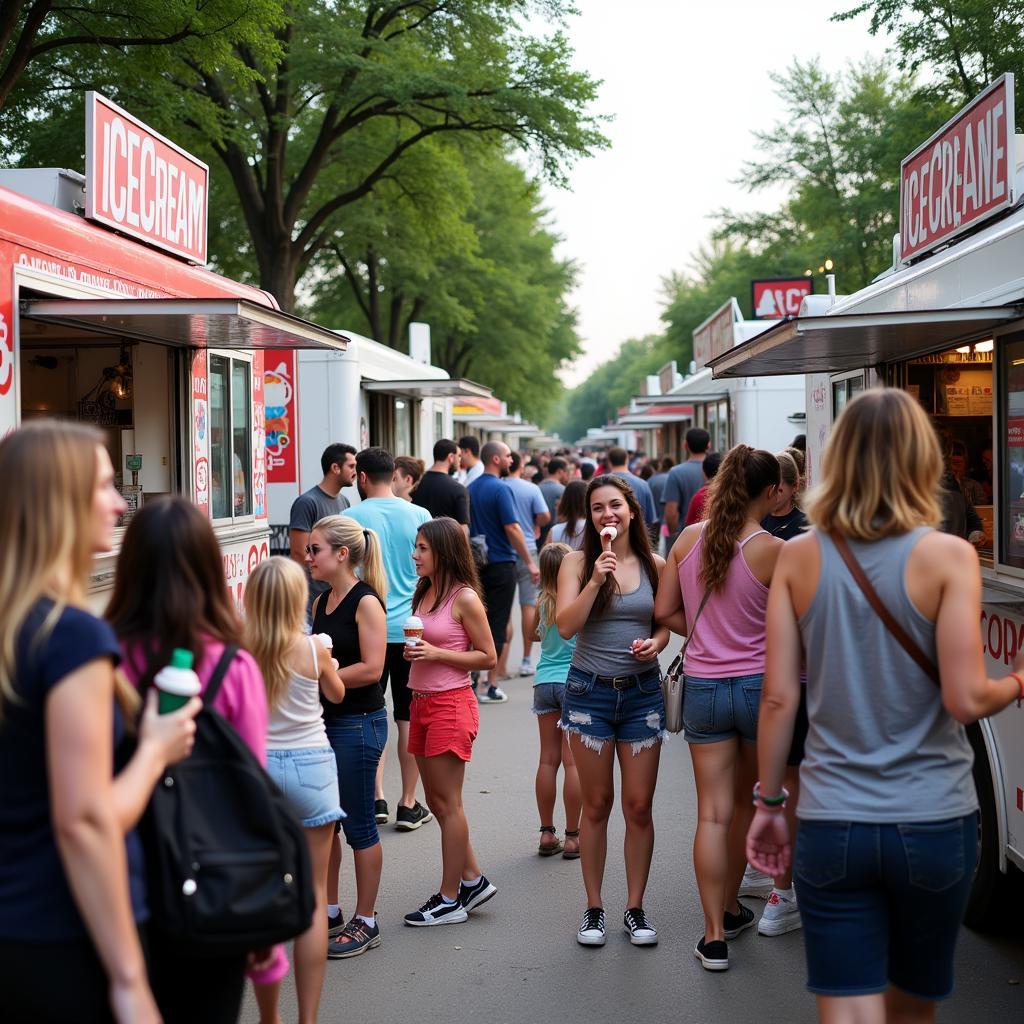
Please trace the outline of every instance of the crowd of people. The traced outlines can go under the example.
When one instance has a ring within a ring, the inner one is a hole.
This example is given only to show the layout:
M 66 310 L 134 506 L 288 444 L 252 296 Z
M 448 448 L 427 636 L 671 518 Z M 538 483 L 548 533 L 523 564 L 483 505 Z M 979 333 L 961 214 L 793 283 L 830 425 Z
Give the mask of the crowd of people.
M 288 556 L 269 557 L 251 572 L 240 615 L 229 595 L 211 522 L 183 497 L 161 497 L 136 512 L 122 535 L 113 592 L 102 619 L 87 610 L 93 556 L 110 550 L 123 505 L 101 433 L 72 423 L 34 422 L 0 441 L 0 476 L 17 481 L 0 532 L 0 953 L 6 1020 L 228 1023 L 237 1019 L 248 977 L 265 1024 L 278 1022 L 281 984 L 291 965 L 282 942 L 238 944 L 207 956 L 166 932 L 146 829 L 154 788 L 168 785 L 203 733 L 203 695 L 273 782 L 303 835 L 312 912 L 292 937 L 298 1020 L 316 1022 L 327 960 L 355 958 L 382 944 L 376 906 L 384 872 L 380 828 L 412 833 L 436 818 L 440 836 L 437 890 L 403 917 L 412 928 L 460 923 L 498 893 L 474 847 L 461 792 L 485 705 L 505 704 L 511 631 L 519 625 L 539 737 L 536 785 L 540 856 L 581 861 L 583 909 L 575 940 L 593 948 L 606 944 L 604 873 L 617 763 L 625 829 L 623 927 L 633 945 L 656 945 L 659 933 L 643 902 L 656 842 L 652 808 L 667 720 L 659 657 L 684 636 L 682 727 L 692 760 L 698 809 L 692 861 L 704 917 L 693 955 L 709 972 L 729 969 L 729 943 L 752 926 L 767 937 L 804 927 L 809 984 L 824 1022 L 928 1021 L 952 988 L 953 953 L 975 862 L 977 804 L 964 725 L 1024 697 L 1024 654 L 1005 678 L 986 678 L 979 631 L 980 580 L 974 547 L 938 527 L 944 518 L 942 446 L 917 403 L 898 390 L 874 389 L 851 402 L 838 420 L 814 490 L 805 495 L 802 445 L 774 454 L 743 445 L 715 454 L 704 429 L 690 429 L 679 464 L 620 449 L 529 457 L 500 442 L 438 440 L 431 465 L 381 448 L 332 444 L 322 453 L 322 479 L 292 504 Z M 389 742 L 388 693 L 402 790 L 392 810 L 382 780 Z M 165 706 L 166 666 L 193 665 L 196 687 Z M 350 848 L 356 884 L 346 916 L 338 886 L 343 842 Z M 880 603 L 904 630 L 900 641 L 875 605 Z M 766 896 L 760 919 L 740 896 Z M 554 825 L 561 772 L 564 828 Z M 61 489 L 52 488 L 52 466 L 64 466 Z

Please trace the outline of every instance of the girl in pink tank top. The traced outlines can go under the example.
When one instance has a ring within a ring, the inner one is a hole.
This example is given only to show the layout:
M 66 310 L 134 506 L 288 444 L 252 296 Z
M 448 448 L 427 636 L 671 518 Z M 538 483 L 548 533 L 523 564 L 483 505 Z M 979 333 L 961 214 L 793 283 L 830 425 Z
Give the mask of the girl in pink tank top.
M 421 927 L 466 921 L 468 913 L 491 898 L 498 890 L 481 872 L 469 836 L 469 828 L 462 802 L 464 773 L 479 726 L 478 704 L 470 682 L 470 672 L 493 669 L 496 656 L 469 544 L 463 528 L 448 516 L 426 522 L 418 529 L 413 557 L 419 579 L 412 601 L 413 612 L 423 621 L 423 637 L 407 640 L 404 655 L 411 663 L 409 686 L 412 691 L 408 751 L 416 757 L 428 806 L 438 820 L 442 834 L 442 875 L 439 891 L 403 919 L 407 925 Z M 444 844 L 452 834 L 466 838 L 453 843 Z
M 780 476 L 779 463 L 773 454 L 740 444 L 727 453 L 709 487 L 704 522 L 687 527 L 675 542 L 663 571 L 655 602 L 655 619 L 690 637 L 685 656 L 684 727 L 692 758 L 698 798 L 698 824 L 694 850 L 694 864 L 704 912 L 704 930 L 693 951 L 707 970 L 725 970 L 729 966 L 727 941 L 755 923 L 753 913 L 736 900 L 746 863 L 743 841 L 754 810 L 748 798 L 736 805 L 734 792 L 750 792 L 756 779 L 756 728 L 765 658 L 765 623 L 768 587 L 782 541 L 763 531 L 759 523 L 777 505 Z

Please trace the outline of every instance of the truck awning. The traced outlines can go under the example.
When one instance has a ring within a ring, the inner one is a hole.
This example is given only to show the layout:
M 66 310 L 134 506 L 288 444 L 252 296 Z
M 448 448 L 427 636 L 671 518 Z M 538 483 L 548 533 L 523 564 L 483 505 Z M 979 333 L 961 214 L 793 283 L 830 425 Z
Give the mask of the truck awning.
M 198 299 L 184 298 L 160 299 L 30 299 L 22 303 L 21 319 L 73 332 L 77 335 L 110 335 L 120 338 L 174 346 L 229 349 L 262 349 L 269 348 L 346 350 L 348 338 L 293 315 L 241 299 L 225 298 Z M 37 338 L 53 337 L 53 330 L 38 331 Z
M 939 310 L 841 314 L 788 319 L 712 360 L 709 365 L 715 378 L 837 372 L 902 361 L 990 335 L 994 329 L 1024 315 L 1024 306 L 954 308 Z
M 653 428 L 669 424 L 685 422 L 693 419 L 694 409 L 692 405 L 663 404 L 659 406 L 651 406 L 639 411 L 620 417 L 617 422 L 617 426 L 624 426 L 636 429 Z
M 414 398 L 491 398 L 493 393 L 490 388 L 464 378 L 429 378 L 423 379 L 389 380 L 363 380 L 361 385 L 364 391 L 406 396 Z

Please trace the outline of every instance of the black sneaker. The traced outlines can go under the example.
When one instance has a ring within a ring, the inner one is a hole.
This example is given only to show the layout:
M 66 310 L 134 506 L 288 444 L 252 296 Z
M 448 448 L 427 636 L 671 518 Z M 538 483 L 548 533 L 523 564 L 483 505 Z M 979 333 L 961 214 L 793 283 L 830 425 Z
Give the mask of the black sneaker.
M 355 915 L 338 934 L 328 940 L 327 959 L 343 959 L 355 957 L 381 945 L 379 925 L 376 921 L 372 927 Z
M 703 967 L 709 971 L 724 971 L 729 969 L 728 951 L 727 942 L 720 940 L 706 942 L 702 936 L 695 947 L 694 954 L 701 962 Z
M 605 913 L 602 907 L 589 907 L 584 913 L 577 934 L 577 943 L 588 946 L 603 946 L 606 940 L 605 921 Z
M 386 824 L 389 819 L 389 810 L 387 801 L 383 799 L 375 800 L 375 820 L 377 824 Z
M 631 944 L 639 946 L 656 945 L 658 941 L 657 931 L 652 922 L 647 919 L 643 909 L 639 907 L 626 909 L 623 921 L 625 930 L 629 933 Z
M 733 914 L 727 911 L 724 914 L 724 932 L 726 940 L 732 940 L 739 936 L 742 932 L 754 925 L 756 920 L 754 913 L 740 902 L 740 910 L 738 914 Z
M 464 881 L 460 883 L 459 902 L 469 912 L 479 907 L 493 897 L 497 891 L 496 887 L 483 875 L 473 886 L 467 885 Z
M 416 927 L 460 923 L 468 920 L 468 911 L 458 898 L 454 903 L 447 903 L 441 894 L 437 893 L 416 911 L 404 916 L 405 924 Z
M 432 820 L 433 814 L 416 801 L 411 809 L 398 805 L 396 813 L 396 829 L 402 831 L 413 831 Z
M 344 929 L 347 923 L 344 918 L 343 914 L 339 912 L 338 916 L 334 918 L 328 917 L 328 936 L 333 937 L 341 933 Z

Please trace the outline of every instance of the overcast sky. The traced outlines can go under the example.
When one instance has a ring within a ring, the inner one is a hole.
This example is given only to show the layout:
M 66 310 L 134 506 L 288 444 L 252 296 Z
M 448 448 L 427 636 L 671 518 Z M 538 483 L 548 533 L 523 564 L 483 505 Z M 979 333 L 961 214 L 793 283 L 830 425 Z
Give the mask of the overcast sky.
M 744 161 L 754 155 L 751 131 L 774 124 L 784 113 L 768 75 L 785 69 L 793 60 L 820 56 L 826 69 L 838 69 L 869 54 L 882 55 L 887 41 L 867 34 L 867 18 L 836 24 L 828 22 L 831 12 L 853 6 L 853 0 L 706 0 L 700 4 L 674 0 L 576 0 L 581 13 L 568 24 L 578 66 L 603 82 L 596 110 L 615 118 L 605 129 L 611 148 L 579 164 L 571 174 L 572 191 L 546 190 L 555 230 L 565 238 L 561 251 L 581 266 L 580 283 L 571 300 L 579 310 L 584 354 L 562 377 L 570 386 L 579 383 L 627 339 L 662 330 L 660 277 L 688 267 L 689 257 L 710 234 L 709 213 L 723 206 L 749 208 L 777 204 L 777 198 L 749 194 L 734 182 Z

